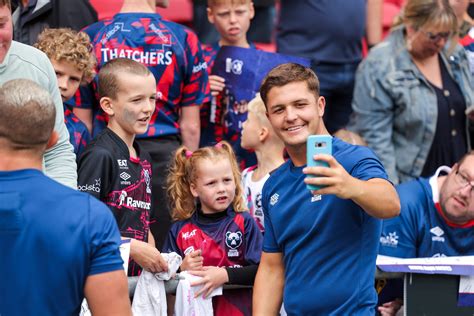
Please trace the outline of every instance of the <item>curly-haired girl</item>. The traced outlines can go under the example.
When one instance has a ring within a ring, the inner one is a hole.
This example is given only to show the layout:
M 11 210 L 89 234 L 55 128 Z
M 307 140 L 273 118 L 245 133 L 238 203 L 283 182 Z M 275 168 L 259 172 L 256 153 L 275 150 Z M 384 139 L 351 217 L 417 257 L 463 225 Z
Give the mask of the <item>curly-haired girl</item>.
M 240 173 L 233 150 L 227 142 L 222 142 L 213 147 L 205 147 L 192 152 L 183 146 L 176 151 L 174 162 L 168 178 L 168 191 L 172 207 L 172 215 L 175 222 L 170 231 L 164 249 L 166 251 L 175 251 L 184 257 L 180 270 L 188 270 L 192 274 L 203 278 L 193 285 L 202 285 L 201 289 L 196 292 L 196 296 L 203 294 L 207 296 L 216 288 L 226 283 L 235 284 L 252 285 L 260 259 L 262 244 L 262 236 L 256 223 L 249 213 L 245 211 L 245 207 L 240 180 Z M 214 315 L 251 315 L 251 292 L 248 288 L 237 290 L 224 290 L 224 296 L 213 297 Z

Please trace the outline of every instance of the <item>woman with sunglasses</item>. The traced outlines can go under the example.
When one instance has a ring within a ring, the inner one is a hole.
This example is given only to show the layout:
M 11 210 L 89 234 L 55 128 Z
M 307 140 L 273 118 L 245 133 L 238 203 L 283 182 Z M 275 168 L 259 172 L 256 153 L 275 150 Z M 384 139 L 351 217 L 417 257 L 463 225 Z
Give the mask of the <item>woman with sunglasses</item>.
M 449 4 L 448 0 L 408 0 L 391 33 L 385 41 L 372 49 L 357 71 L 354 97 L 352 105 L 354 112 L 349 128 L 359 133 L 376 153 L 382 161 L 391 180 L 395 183 L 403 182 L 421 176 L 431 176 L 439 165 L 453 165 L 470 149 L 468 129 L 468 125 L 473 123 L 466 117 L 466 109 L 474 104 L 474 86 L 470 72 L 466 55 L 462 47 L 451 40 L 458 29 L 456 16 Z

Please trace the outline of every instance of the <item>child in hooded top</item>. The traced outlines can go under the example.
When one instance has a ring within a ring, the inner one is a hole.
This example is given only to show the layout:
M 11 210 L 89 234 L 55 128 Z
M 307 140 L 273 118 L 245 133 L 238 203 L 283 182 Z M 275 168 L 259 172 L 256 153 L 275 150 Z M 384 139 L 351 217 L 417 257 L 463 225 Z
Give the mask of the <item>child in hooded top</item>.
M 172 205 L 172 217 L 176 221 L 171 228 L 163 250 L 169 252 L 175 251 L 184 258 L 180 268 L 203 278 L 193 285 L 204 285 L 195 295 L 209 294 L 216 288 L 226 283 L 252 286 L 260 259 L 263 238 L 255 221 L 245 209 L 238 165 L 231 146 L 226 142 L 222 142 L 212 147 L 204 147 L 192 152 L 183 146 L 176 151 L 173 165 L 168 178 L 168 191 Z M 251 315 L 251 289 L 239 289 L 237 290 L 224 290 L 224 294 L 213 298 L 214 315 Z

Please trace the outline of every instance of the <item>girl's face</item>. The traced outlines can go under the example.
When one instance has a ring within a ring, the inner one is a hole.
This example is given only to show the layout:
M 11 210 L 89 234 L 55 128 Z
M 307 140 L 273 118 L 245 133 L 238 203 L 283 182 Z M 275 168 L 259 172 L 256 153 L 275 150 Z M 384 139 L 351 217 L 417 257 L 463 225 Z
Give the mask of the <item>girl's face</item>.
M 209 159 L 201 159 L 197 164 L 197 177 L 194 183 L 191 183 L 190 189 L 194 197 L 199 199 L 201 203 L 203 213 L 208 214 L 220 212 L 226 210 L 229 205 L 234 201 L 236 188 L 235 180 L 232 171 L 231 165 L 229 159 L 217 159 L 213 160 Z

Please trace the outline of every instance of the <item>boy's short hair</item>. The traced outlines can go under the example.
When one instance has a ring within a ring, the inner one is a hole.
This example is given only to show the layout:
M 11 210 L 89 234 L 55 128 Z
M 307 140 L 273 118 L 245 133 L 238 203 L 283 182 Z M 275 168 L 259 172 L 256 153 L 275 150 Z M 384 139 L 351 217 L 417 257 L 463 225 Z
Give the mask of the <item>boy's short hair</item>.
M 0 0 L 0 7 L 7 6 L 9 10 L 10 9 L 11 11 L 11 1 L 9 0 Z
M 99 82 L 98 87 L 99 98 L 108 97 L 115 99 L 117 95 L 121 88 L 119 78 L 120 77 L 126 78 L 125 73 L 144 76 L 152 75 L 151 71 L 145 66 L 140 63 L 135 61 L 131 59 L 123 58 L 118 58 L 112 60 L 108 62 L 103 66 L 99 72 L 98 79 Z
M 227 4 L 241 5 L 242 4 L 248 4 L 252 2 L 251 0 L 207 0 L 207 6 L 210 7 L 218 5 Z
M 88 35 L 83 32 L 77 32 L 68 28 L 50 29 L 46 28 L 38 37 L 37 43 L 34 46 L 45 53 L 50 60 L 54 60 L 59 62 L 64 61 L 73 64 L 78 70 L 83 71 L 82 83 L 84 84 L 91 80 L 95 74 L 94 69 L 96 65 L 96 61 L 95 56 L 92 52 L 92 46 Z
M 275 87 L 281 87 L 294 82 L 306 82 L 309 91 L 313 93 L 317 99 L 320 95 L 320 88 L 319 81 L 315 73 L 311 69 L 295 63 L 285 63 L 287 64 L 282 64 L 272 69 L 263 80 L 260 90 L 260 95 L 266 106 L 267 102 L 267 97 L 270 90 Z
M 270 123 L 267 117 L 266 116 L 266 108 L 264 103 L 259 93 L 257 93 L 254 99 L 251 100 L 248 104 L 248 112 L 250 112 L 254 113 L 257 117 L 261 125 L 265 126 L 266 127 L 271 127 Z

